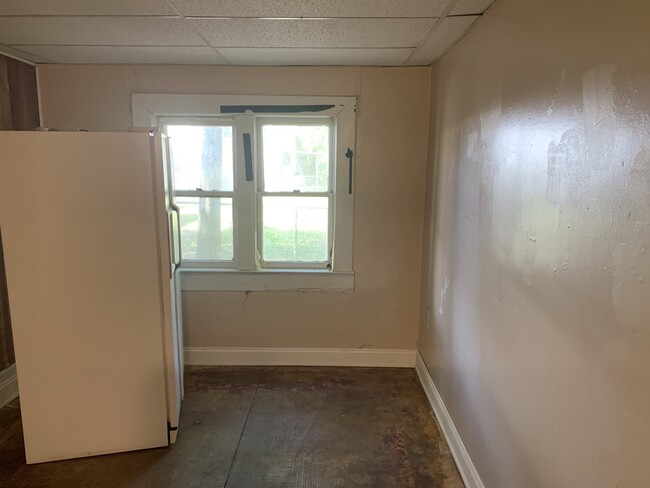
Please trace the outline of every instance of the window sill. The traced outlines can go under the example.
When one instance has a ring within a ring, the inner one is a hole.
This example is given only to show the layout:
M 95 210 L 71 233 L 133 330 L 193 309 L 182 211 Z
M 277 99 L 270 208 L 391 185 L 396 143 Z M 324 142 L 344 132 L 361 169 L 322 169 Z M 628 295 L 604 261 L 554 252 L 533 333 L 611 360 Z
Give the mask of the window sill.
M 341 292 L 352 291 L 354 287 L 354 272 L 338 272 L 315 270 L 272 270 L 250 271 L 181 268 L 181 291 L 322 291 Z

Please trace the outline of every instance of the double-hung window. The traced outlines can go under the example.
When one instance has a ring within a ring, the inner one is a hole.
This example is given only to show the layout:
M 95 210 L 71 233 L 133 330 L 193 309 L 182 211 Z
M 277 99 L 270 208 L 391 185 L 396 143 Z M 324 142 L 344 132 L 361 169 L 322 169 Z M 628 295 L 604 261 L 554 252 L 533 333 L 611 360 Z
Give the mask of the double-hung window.
M 180 207 L 184 289 L 284 289 L 312 288 L 347 289 L 352 287 L 352 216 L 355 98 L 308 97 L 247 97 L 184 95 L 133 95 L 134 125 L 159 126 L 169 137 L 176 204 Z
M 261 119 L 257 122 L 258 146 L 257 211 L 257 238 L 261 268 L 331 268 L 333 253 L 332 247 L 333 239 L 334 204 L 332 182 L 334 165 L 332 159 L 333 124 L 330 118 Z
M 180 209 L 181 227 L 182 260 L 193 265 L 231 267 L 234 261 L 234 215 L 233 208 L 235 192 L 233 149 L 233 139 L 234 127 L 231 120 L 210 118 L 161 118 L 160 122 L 170 141 L 175 200 Z

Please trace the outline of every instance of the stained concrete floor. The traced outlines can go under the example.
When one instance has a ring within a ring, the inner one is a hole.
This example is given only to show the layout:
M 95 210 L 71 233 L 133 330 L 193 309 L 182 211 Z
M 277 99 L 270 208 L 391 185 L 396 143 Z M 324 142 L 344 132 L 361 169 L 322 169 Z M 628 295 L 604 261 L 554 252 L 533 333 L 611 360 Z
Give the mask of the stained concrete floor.
M 0 410 L 0 488 L 86 487 L 225 488 L 325 488 L 336 487 L 463 488 L 462 483 L 448 448 L 431 414 L 426 398 L 413 369 L 269 367 L 194 367 L 186 369 L 186 392 L 177 442 L 173 447 L 26 466 L 18 400 Z

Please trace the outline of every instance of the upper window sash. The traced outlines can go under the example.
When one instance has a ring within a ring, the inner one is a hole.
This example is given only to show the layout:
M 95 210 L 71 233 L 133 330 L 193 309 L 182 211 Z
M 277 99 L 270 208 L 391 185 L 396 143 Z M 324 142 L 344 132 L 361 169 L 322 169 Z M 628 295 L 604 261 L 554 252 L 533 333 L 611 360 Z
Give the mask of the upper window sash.
M 335 123 L 333 117 L 318 116 L 308 117 L 300 116 L 277 118 L 279 117 L 268 117 L 260 116 L 257 120 L 258 180 L 257 185 L 259 193 L 269 194 L 289 193 L 293 192 L 295 196 L 310 194 L 322 194 L 333 193 L 334 189 L 334 177 L 336 162 L 335 131 Z M 264 139 L 263 134 L 265 126 L 326 126 L 328 129 L 328 163 L 327 186 L 326 191 L 302 191 L 286 190 L 278 191 L 265 188 L 264 173 Z

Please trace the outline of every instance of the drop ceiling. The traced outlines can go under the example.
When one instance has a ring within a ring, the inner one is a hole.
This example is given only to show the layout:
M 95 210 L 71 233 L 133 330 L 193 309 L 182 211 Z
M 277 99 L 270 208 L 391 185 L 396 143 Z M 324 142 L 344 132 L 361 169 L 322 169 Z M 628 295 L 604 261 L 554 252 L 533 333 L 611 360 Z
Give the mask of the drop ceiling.
M 0 51 L 38 63 L 136 63 L 236 65 L 352 65 L 397 66 L 429 65 L 441 56 L 470 29 L 494 0 L 0 0 Z

